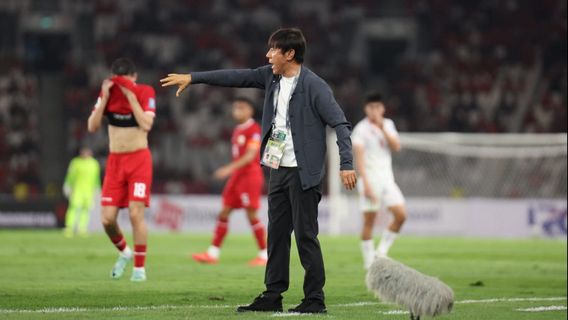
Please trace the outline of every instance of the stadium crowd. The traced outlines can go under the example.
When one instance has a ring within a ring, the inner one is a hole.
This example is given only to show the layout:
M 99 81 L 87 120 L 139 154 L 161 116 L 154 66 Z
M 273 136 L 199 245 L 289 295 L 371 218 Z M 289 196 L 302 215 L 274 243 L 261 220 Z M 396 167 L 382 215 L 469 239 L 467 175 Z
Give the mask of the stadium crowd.
M 108 66 L 116 57 L 125 56 L 132 58 L 138 66 L 139 81 L 153 85 L 157 91 L 157 119 L 149 140 L 154 158 L 155 179 L 153 191 L 157 193 L 203 193 L 218 192 L 222 185 L 212 179 L 211 172 L 230 158 L 229 138 L 234 125 L 230 116 L 230 101 L 237 93 L 260 101 L 261 92 L 194 86 L 188 93 L 176 99 L 171 91 L 159 88 L 158 79 L 171 70 L 197 70 L 256 67 L 268 63 L 264 57 L 268 35 L 279 26 L 299 26 L 309 41 L 307 65 L 330 83 L 349 120 L 355 123 L 362 117 L 361 100 L 371 84 L 380 83 L 380 89 L 387 95 L 388 116 L 393 118 L 401 131 L 424 132 L 566 132 L 566 2 L 558 0 L 528 1 L 490 1 L 412 0 L 388 2 L 392 5 L 386 9 L 383 2 L 363 0 L 349 1 L 301 1 L 283 2 L 275 0 L 159 1 L 98 0 L 94 1 L 61 1 L 60 13 L 91 21 L 94 50 L 86 56 L 68 54 L 63 71 L 65 82 L 64 110 L 69 134 L 67 160 L 72 157 L 80 144 L 89 141 L 101 161 L 107 153 L 106 135 L 102 132 L 93 137 L 86 132 L 86 120 L 97 97 L 101 82 L 108 74 Z M 2 65 L 0 77 L 0 193 L 10 193 L 17 182 L 25 182 L 40 190 L 41 186 L 38 174 L 37 91 L 32 70 L 20 64 Z M 350 58 L 359 47 L 355 42 L 364 31 L 365 22 L 394 14 L 414 22 L 417 33 L 408 47 L 415 48 L 402 56 L 385 74 L 374 74 L 366 67 L 368 62 Z M 0 15 L 22 25 L 28 14 L 29 1 L 9 1 L 0 10 Z
M 24 74 L 20 68 L 14 68 L 9 72 L 0 75 L 0 194 L 14 192 L 17 196 L 32 193 L 38 193 L 40 184 L 39 167 L 39 153 L 37 115 L 34 111 L 37 107 L 37 83 L 34 76 Z

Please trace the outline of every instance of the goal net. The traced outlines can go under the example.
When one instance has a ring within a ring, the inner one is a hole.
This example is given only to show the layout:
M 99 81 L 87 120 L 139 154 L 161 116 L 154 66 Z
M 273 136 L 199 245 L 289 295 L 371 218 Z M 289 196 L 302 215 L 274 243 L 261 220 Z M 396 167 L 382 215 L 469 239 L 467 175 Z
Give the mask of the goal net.
M 459 134 L 451 133 L 429 134 L 416 134 L 406 133 L 401 135 L 402 151 L 393 155 L 393 165 L 395 178 L 406 197 L 473 197 L 496 198 L 565 198 L 567 190 L 567 134 Z M 330 169 L 340 166 L 335 144 L 335 135 L 330 134 L 328 146 L 330 146 L 329 155 Z M 342 190 L 338 175 L 330 170 L 329 178 L 330 194 L 335 193 L 347 194 Z
M 405 197 L 428 198 L 455 198 L 528 199 L 566 199 L 567 187 L 567 134 L 468 134 L 446 133 L 402 133 L 401 137 L 402 151 L 393 155 L 393 166 L 395 178 Z M 349 197 L 356 197 L 356 191 L 346 192 L 342 185 L 338 174 L 339 162 L 335 134 L 331 133 L 328 137 L 329 181 L 329 198 L 332 210 L 349 211 Z

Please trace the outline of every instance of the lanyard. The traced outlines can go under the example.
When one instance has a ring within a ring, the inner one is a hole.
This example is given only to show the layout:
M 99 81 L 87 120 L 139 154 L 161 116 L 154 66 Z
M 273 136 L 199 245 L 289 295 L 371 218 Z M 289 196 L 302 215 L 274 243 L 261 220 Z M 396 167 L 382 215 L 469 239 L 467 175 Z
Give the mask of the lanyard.
M 273 100 L 274 108 L 272 122 L 272 128 L 274 131 L 276 121 L 277 111 L 279 98 L 280 88 L 280 82 L 282 78 L 281 76 L 280 79 L 277 83 L 274 93 Z M 301 72 L 301 68 L 298 73 L 294 78 L 288 99 L 288 109 L 286 113 L 286 125 L 287 131 L 289 131 L 291 126 L 290 123 L 289 111 L 290 107 L 289 104 L 292 96 L 294 92 L 296 86 L 298 82 L 299 76 Z

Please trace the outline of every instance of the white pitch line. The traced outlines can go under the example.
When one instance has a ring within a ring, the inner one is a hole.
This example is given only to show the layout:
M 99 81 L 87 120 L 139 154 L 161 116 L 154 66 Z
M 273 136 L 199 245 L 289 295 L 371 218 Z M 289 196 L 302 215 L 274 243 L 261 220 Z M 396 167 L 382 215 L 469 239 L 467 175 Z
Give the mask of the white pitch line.
M 373 305 L 377 305 L 381 304 L 380 302 L 370 301 L 366 301 L 362 302 L 357 302 L 353 303 L 339 304 L 333 305 L 333 307 L 359 307 Z
M 544 298 L 534 297 L 530 297 L 528 298 L 495 298 L 491 299 L 471 300 L 467 300 L 457 301 L 454 303 L 458 304 L 462 304 L 483 303 L 507 302 L 530 302 L 553 301 L 558 301 L 567 300 L 567 297 L 550 297 Z
M 327 319 L 331 317 L 329 315 L 325 314 L 310 314 L 292 313 L 275 313 L 270 316 L 275 317 L 324 317 Z M 332 316 L 331 316 L 332 319 L 334 317 Z
M 198 309 L 214 309 L 235 308 L 235 305 L 157 305 L 155 306 L 122 306 L 95 308 L 77 307 L 56 307 L 37 309 L 0 309 L 0 314 L 17 313 L 46 313 L 101 312 L 126 311 L 141 311 L 154 310 L 177 309 L 187 309 L 191 308 Z M 562 301 L 567 300 L 567 297 L 530 297 L 526 298 L 498 298 L 474 300 L 463 300 L 454 302 L 457 304 L 477 304 L 492 303 L 515 302 L 531 302 L 554 301 Z M 330 305 L 330 307 L 361 307 L 375 305 L 384 305 L 388 303 L 368 301 L 364 301 L 354 303 Z M 402 310 L 384 311 L 387 312 L 407 312 Z
M 411 313 L 409 311 L 399 310 L 393 310 L 389 311 L 381 312 L 381 314 L 386 315 L 403 315 Z
M 193 308 L 202 309 L 212 309 L 231 308 L 234 306 L 228 305 L 185 305 L 181 306 L 169 305 L 159 305 L 155 306 L 136 306 L 132 307 L 126 306 L 121 306 L 97 308 L 71 307 L 48 308 L 36 309 L 0 309 L 0 314 L 5 313 L 62 313 L 85 312 L 101 312 L 124 311 L 141 311 L 156 310 L 179 309 Z
M 516 309 L 516 311 L 527 312 L 537 312 L 556 311 L 564 311 L 568 310 L 568 308 L 565 306 L 543 306 L 539 307 L 535 307 L 522 309 Z

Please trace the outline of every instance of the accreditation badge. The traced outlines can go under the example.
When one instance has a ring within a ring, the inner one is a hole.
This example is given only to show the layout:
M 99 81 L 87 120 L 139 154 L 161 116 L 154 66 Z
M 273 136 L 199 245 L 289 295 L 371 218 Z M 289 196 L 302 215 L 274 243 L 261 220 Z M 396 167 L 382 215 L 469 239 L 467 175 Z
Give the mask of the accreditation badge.
M 261 162 L 264 165 L 274 169 L 278 169 L 282 158 L 284 153 L 286 135 L 286 131 L 277 130 L 273 130 L 271 137 L 268 141 L 263 154 Z

